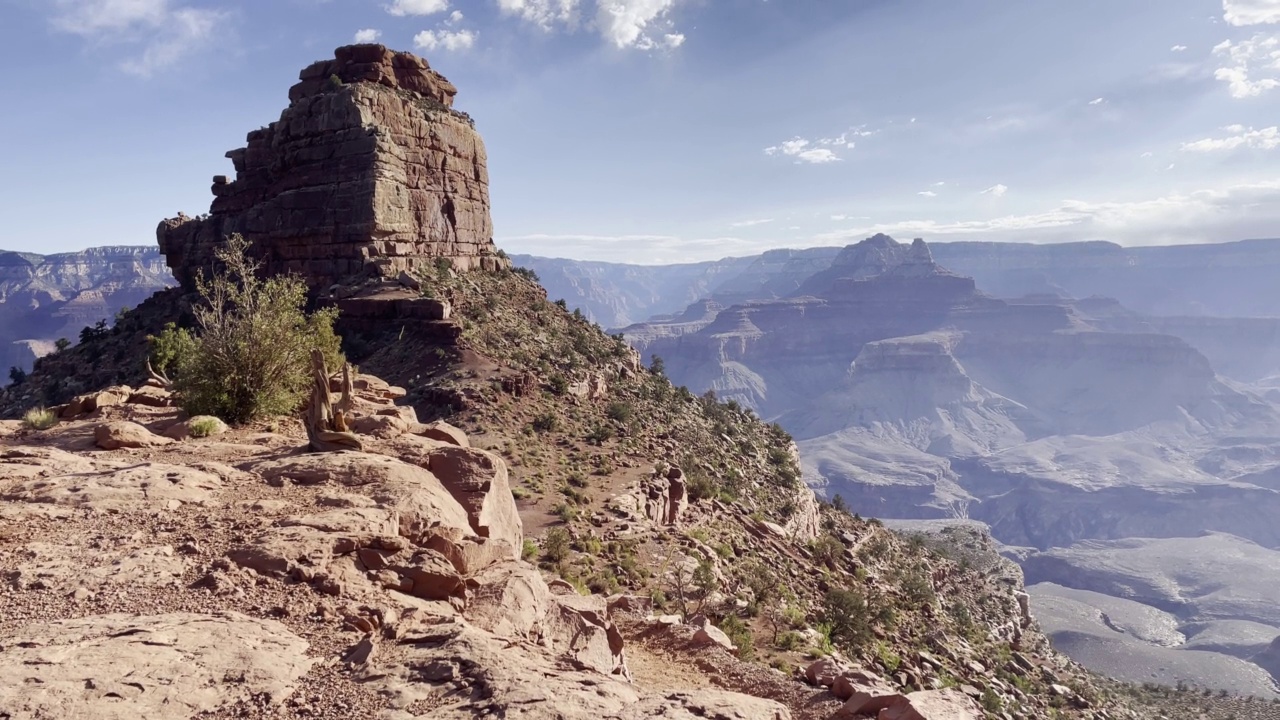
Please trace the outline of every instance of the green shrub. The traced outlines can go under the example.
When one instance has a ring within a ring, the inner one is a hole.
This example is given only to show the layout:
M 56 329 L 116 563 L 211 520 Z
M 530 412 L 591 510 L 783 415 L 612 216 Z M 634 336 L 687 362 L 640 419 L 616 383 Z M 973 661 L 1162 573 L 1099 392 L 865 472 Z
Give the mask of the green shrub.
M 559 428 L 559 419 L 553 412 L 545 412 L 535 417 L 532 422 L 532 426 L 535 431 L 542 432 L 553 432 Z
M 218 428 L 220 423 L 216 418 L 210 417 L 201 417 L 193 420 L 189 425 L 188 430 L 192 438 L 203 438 L 211 436 Z
M 865 597 L 858 591 L 850 589 L 834 589 L 825 594 L 823 610 L 823 620 L 830 628 L 830 635 L 833 641 L 853 653 L 860 651 L 873 636 Z
M 551 392 L 556 395 L 561 396 L 565 395 L 568 391 L 569 387 L 569 383 L 566 377 L 560 374 L 556 374 L 550 377 L 548 382 Z
M 526 538 L 523 542 L 521 556 L 524 560 L 529 561 L 538 555 L 538 545 L 531 540 Z
M 215 255 L 225 269 L 211 278 L 199 277 L 196 284 L 202 302 L 192 309 L 196 319 L 195 332 L 169 324 L 160 336 L 152 338 L 152 360 L 159 371 L 170 374 L 182 408 L 193 415 L 212 415 L 233 423 L 292 413 L 300 407 L 312 382 L 310 352 L 319 348 L 330 371 L 343 366 L 340 342 L 333 329 L 337 311 L 329 308 L 308 314 L 304 311 L 307 298 L 306 284 L 295 276 L 258 277 L 261 265 L 247 256 L 248 242 L 238 235 L 232 235 Z
M 559 527 L 548 530 L 543 542 L 543 555 L 549 561 L 557 563 L 567 559 L 570 549 L 570 539 L 567 531 Z
M 841 541 L 829 534 L 823 534 L 810 543 L 810 549 L 814 556 L 815 561 L 833 570 L 845 551 L 845 547 Z
M 58 420 L 57 414 L 52 410 L 41 407 L 37 407 L 29 410 L 23 415 L 22 421 L 25 428 L 35 430 L 45 430 L 57 424 Z
M 754 658 L 755 654 L 753 634 L 748 624 L 735 615 L 729 615 L 719 623 L 719 627 L 737 648 L 739 658 L 748 661 Z
M 609 418 L 618 422 L 625 423 L 629 421 L 633 415 L 633 410 L 630 404 L 624 402 L 616 401 L 609 404 L 606 412 Z
M 587 440 L 591 443 L 598 445 L 602 445 L 614 436 L 614 431 L 612 427 L 606 424 L 598 424 L 593 426 L 587 435 Z

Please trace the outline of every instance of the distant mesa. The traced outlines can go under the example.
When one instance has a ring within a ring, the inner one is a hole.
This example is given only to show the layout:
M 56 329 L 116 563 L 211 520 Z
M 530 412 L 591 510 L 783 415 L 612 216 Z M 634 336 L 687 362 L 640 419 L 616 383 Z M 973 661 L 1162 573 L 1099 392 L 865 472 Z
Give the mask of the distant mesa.
M 162 221 L 157 232 L 159 245 L 177 280 L 191 288 L 200 268 L 211 269 L 214 249 L 232 232 L 246 236 L 269 273 L 297 273 L 315 290 L 355 278 L 395 276 L 443 260 L 460 270 L 506 266 L 493 244 L 485 148 L 469 117 L 451 108 L 458 89 L 419 57 L 377 45 L 354 45 L 336 49 L 334 59 L 318 62 L 304 69 L 279 120 L 248 134 L 246 147 L 228 152 L 236 177 L 214 177 L 211 213 L 198 219 L 182 215 Z

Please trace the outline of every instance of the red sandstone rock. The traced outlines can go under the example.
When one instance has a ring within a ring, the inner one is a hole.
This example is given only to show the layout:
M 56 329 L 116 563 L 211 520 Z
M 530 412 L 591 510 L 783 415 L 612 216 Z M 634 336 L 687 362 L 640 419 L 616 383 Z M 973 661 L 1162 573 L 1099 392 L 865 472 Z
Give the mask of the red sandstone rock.
M 314 291 L 353 277 L 373 274 L 391 279 L 444 259 L 459 269 L 505 266 L 492 242 L 485 149 L 468 116 L 450 109 L 456 88 L 421 59 L 374 44 L 338 48 L 333 59 L 308 66 L 290 93 L 291 103 L 277 122 L 248 134 L 247 146 L 227 153 L 237 171 L 233 180 L 215 183 L 210 215 L 199 220 L 180 215 L 162 222 L 157 230 L 160 247 L 178 280 L 190 287 L 198 269 L 211 267 L 214 248 L 232 233 L 244 234 L 269 273 L 297 272 Z M 448 314 L 434 302 L 403 309 L 437 319 Z

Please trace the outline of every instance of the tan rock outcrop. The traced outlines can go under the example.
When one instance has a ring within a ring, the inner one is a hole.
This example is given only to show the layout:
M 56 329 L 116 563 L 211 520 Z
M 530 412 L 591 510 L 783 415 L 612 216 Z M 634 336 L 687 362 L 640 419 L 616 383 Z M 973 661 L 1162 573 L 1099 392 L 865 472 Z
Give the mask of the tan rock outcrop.
M 137 449 L 155 447 L 172 443 L 172 439 L 154 434 L 144 426 L 136 423 L 125 421 L 113 421 L 97 426 L 94 431 L 95 444 L 100 448 L 107 450 L 115 450 L 125 448 Z
M 104 615 L 29 625 L 7 639 L 0 657 L 0 717 L 94 718 L 100 720 L 131 720 L 144 717 L 160 720 L 181 720 L 258 696 L 276 704 L 291 692 L 294 684 L 313 662 L 306 655 L 307 643 L 279 623 L 228 612 L 204 615 L 183 613 L 156 616 Z
M 874 714 L 892 705 L 903 698 L 898 688 L 875 674 L 862 670 L 843 671 L 834 681 L 831 687 L 832 693 L 846 703 L 837 713 L 835 718 L 850 718 Z
M 430 439 L 463 447 L 470 447 L 469 440 L 463 431 L 443 421 L 437 421 L 429 424 L 423 425 L 416 430 L 417 434 Z
M 19 460 L 15 455 L 21 453 L 29 464 L 8 461 L 2 467 L 5 472 L 12 470 L 15 474 L 8 477 L 22 477 L 30 472 L 30 478 L 11 486 L 0 495 L 3 500 L 109 511 L 130 511 L 142 509 L 176 509 L 186 504 L 204 505 L 216 502 L 215 494 L 223 485 L 222 478 L 191 467 L 158 463 L 95 462 L 83 463 L 59 463 L 68 453 L 42 449 L 25 452 L 22 447 L 5 453 L 0 459 Z M 49 472 L 48 462 L 53 462 L 54 472 Z
M 236 178 L 215 177 L 210 215 L 198 220 L 181 215 L 161 223 L 156 234 L 169 267 L 184 285 L 192 284 L 197 269 L 211 266 L 213 249 L 228 235 L 238 232 L 255 244 L 250 250 L 264 261 L 267 273 L 296 272 L 315 290 L 345 279 L 372 274 L 393 280 L 403 272 L 432 266 L 438 258 L 460 269 L 505 266 L 492 242 L 485 149 L 468 116 L 450 108 L 457 89 L 421 59 L 374 44 L 338 48 L 334 59 L 313 64 L 301 72 L 301 82 L 290 91 L 290 104 L 277 122 L 249 133 L 246 147 L 229 152 Z
M 654 523 L 661 525 L 677 525 L 689 503 L 687 485 L 681 468 L 671 467 L 665 473 L 659 474 L 641 484 L 639 491 L 639 499 L 642 506 L 644 516 Z
M 491 453 L 474 448 L 446 445 L 435 448 L 429 455 L 429 469 L 467 511 L 471 527 L 479 536 L 509 543 L 512 560 L 518 558 L 523 541 L 523 525 L 510 489 L 508 470 L 505 461 Z
M 959 690 L 950 689 L 913 692 L 896 700 L 888 707 L 879 712 L 876 720 L 981 720 L 984 716 L 973 700 Z

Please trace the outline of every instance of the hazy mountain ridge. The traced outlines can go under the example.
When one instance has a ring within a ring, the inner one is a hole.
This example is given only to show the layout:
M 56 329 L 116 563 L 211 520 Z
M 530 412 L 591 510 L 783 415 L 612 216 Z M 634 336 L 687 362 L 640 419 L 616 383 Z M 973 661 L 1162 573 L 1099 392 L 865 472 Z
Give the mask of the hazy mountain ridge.
M 175 284 L 157 247 L 108 246 L 46 256 L 30 253 L 0 251 L 0 366 L 29 369 L 35 358 L 52 351 L 55 340 L 64 338 L 75 341 L 81 329 L 100 320 L 111 318 L 123 308 L 135 306 L 158 290 Z
M 645 320 L 654 315 L 676 312 L 707 295 L 726 278 L 733 278 L 750 268 L 754 258 L 729 258 L 708 262 L 653 266 L 572 260 L 515 254 L 510 257 L 516 265 L 535 271 L 552 299 L 562 299 L 605 328 L 621 327 Z

